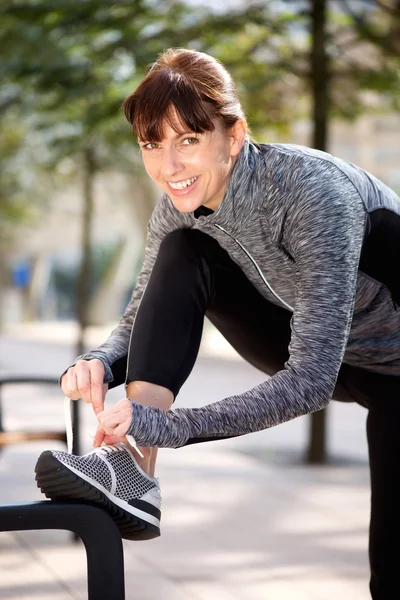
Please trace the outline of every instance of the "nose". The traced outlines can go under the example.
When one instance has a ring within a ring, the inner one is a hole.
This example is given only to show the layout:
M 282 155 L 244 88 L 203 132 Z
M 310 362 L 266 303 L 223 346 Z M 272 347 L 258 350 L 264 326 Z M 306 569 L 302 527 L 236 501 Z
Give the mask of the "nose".
M 181 171 L 183 167 L 181 158 L 174 148 L 164 148 L 162 155 L 162 159 L 160 171 L 160 175 L 167 180 L 172 178 L 173 176 Z

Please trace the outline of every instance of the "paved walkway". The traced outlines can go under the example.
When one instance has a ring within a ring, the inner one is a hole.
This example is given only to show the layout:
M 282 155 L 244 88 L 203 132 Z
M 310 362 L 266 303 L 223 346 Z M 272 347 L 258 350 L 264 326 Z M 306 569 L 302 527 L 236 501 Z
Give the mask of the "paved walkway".
M 368 600 L 367 534 L 369 491 L 365 441 L 362 434 L 366 414 L 357 407 L 333 403 L 330 418 L 330 445 L 334 462 L 326 467 L 307 467 L 300 464 L 307 428 L 303 418 L 270 431 L 223 442 L 214 442 L 181 449 L 160 451 L 158 469 L 163 491 L 162 538 L 147 542 L 124 542 L 127 600 L 335 600 Z M 82 600 L 87 597 L 85 552 L 80 542 L 74 543 L 65 531 L 12 533 L 0 535 L 0 599 L 15 600 Z M 204 352 L 179 398 L 179 405 L 201 405 L 257 383 L 263 376 L 242 362 L 233 359 L 217 361 Z M 33 469 L 38 453 L 56 443 L 37 442 L 6 448 L 0 456 L 0 503 L 42 499 L 34 483 Z M 9 428 L 26 420 L 33 428 L 38 423 L 49 427 L 62 420 L 62 398 L 58 390 L 20 387 L 5 393 L 5 410 Z M 30 365 L 22 365 L 17 338 L 3 336 L 0 340 L 0 368 L 10 370 L 9 357 L 18 356 L 18 371 Z M 90 450 L 90 434 L 94 432 L 95 424 L 89 407 L 82 405 L 84 450 Z M 55 358 L 49 346 L 49 364 Z

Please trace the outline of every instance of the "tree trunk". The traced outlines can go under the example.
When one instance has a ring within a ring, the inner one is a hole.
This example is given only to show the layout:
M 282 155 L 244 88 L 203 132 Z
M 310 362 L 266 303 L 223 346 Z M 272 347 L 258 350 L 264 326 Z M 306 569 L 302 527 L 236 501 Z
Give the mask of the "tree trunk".
M 396 0 L 393 10 L 389 34 L 389 39 L 395 53 L 400 53 L 400 0 Z
M 325 151 L 328 145 L 328 119 L 329 97 L 329 73 L 328 58 L 326 52 L 326 0 L 311 0 L 311 32 L 312 36 L 311 63 L 312 112 L 313 124 L 312 147 Z M 326 428 L 326 409 L 315 413 L 310 416 L 310 432 L 306 458 L 307 463 L 316 464 L 326 463 L 327 457 Z
M 312 144 L 314 148 L 325 151 L 328 145 L 328 127 L 329 83 L 328 60 L 326 52 L 326 0 L 312 0 L 311 22 L 312 36 L 311 64 L 312 110 L 313 127 Z
M 83 354 L 85 350 L 85 332 L 89 322 L 90 306 L 90 281 L 91 265 L 92 261 L 91 256 L 91 236 L 94 206 L 94 194 L 93 189 L 95 170 L 95 162 L 94 149 L 89 146 L 84 150 L 83 157 L 83 202 L 82 225 L 81 252 L 81 260 L 77 283 L 76 294 L 76 314 L 78 325 L 78 337 L 76 345 L 76 356 Z M 74 438 L 73 454 L 80 454 L 79 423 L 79 402 L 73 402 Z
M 76 306 L 76 312 L 79 329 L 76 351 L 78 355 L 84 353 L 84 340 L 85 330 L 89 323 L 90 278 L 91 268 L 91 234 L 94 202 L 93 191 L 94 176 L 95 170 L 94 151 L 91 147 L 87 147 L 84 152 L 83 169 L 83 201 L 81 251 L 81 260 L 77 283 Z

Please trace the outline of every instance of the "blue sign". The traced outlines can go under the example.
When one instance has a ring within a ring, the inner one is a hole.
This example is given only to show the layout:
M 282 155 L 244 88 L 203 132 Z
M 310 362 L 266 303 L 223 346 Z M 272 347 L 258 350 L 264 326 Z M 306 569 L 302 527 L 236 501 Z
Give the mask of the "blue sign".
M 17 263 L 12 267 L 12 278 L 14 286 L 18 288 L 26 288 L 30 282 L 31 276 L 31 265 L 26 261 L 21 261 Z

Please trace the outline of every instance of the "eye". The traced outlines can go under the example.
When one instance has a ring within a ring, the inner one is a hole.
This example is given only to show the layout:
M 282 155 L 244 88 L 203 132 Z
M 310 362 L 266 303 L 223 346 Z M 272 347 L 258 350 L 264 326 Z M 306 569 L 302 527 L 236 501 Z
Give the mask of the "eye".
M 143 144 L 141 147 L 142 149 L 149 150 L 155 149 L 159 148 L 159 145 L 156 143 L 148 142 L 150 143 Z
M 182 142 L 183 145 L 195 145 L 197 142 L 198 144 L 198 139 L 194 137 L 187 137 L 189 138 L 185 138 Z

